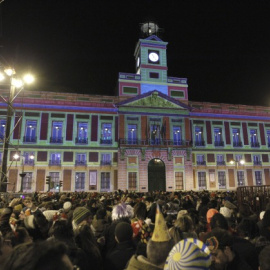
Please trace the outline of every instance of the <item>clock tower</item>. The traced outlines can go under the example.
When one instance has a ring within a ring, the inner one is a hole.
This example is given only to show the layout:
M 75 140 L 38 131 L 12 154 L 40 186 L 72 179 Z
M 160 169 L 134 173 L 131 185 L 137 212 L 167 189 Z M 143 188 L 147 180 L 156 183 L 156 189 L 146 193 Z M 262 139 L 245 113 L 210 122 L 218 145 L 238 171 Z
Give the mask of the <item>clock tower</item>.
M 142 24 L 141 29 L 142 33 L 147 37 L 139 40 L 136 46 L 134 55 L 136 64 L 136 74 L 140 75 L 141 79 L 141 93 L 143 94 L 150 91 L 154 89 L 168 95 L 167 78 L 167 55 L 166 51 L 168 43 L 161 40 L 157 35 L 159 29 L 158 25 L 152 22 L 149 22 Z

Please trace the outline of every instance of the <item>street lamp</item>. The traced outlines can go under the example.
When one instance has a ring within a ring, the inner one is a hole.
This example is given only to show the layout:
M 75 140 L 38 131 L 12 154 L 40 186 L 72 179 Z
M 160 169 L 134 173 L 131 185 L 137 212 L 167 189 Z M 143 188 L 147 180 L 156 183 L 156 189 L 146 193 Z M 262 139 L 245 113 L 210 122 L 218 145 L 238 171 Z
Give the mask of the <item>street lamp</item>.
M 246 164 L 244 163 L 246 162 L 242 159 L 238 160 L 234 160 L 234 159 L 230 161 L 230 164 L 233 164 L 231 165 L 235 164 L 238 169 L 239 164 L 242 165 Z
M 23 80 L 18 77 L 14 76 L 17 74 L 13 68 L 5 68 L 4 73 L 0 73 L 0 80 L 2 81 L 6 79 L 7 75 L 9 79 L 10 92 L 9 90 L 9 97 L 7 101 L 3 96 L 1 96 L 3 100 L 7 103 L 7 112 L 5 132 L 4 140 L 3 145 L 3 152 L 1 172 L 0 187 L 0 191 L 5 192 L 7 188 L 5 184 L 3 184 L 7 182 L 7 164 L 9 144 L 10 140 L 11 122 L 13 115 L 14 112 L 13 103 L 15 99 L 23 89 L 24 88 L 24 84 L 28 84 L 33 82 L 34 81 L 34 77 L 32 75 L 28 74 L 24 76 Z M 17 91 L 16 93 L 16 89 L 18 89 Z
M 25 178 L 26 174 L 24 171 L 25 157 L 25 155 L 22 155 L 20 156 L 17 152 L 13 157 L 16 161 L 20 158 L 20 157 L 22 157 L 21 165 L 22 167 L 22 172 L 19 174 L 21 178 L 20 192 L 23 192 L 24 176 Z M 30 155 L 29 158 L 32 162 L 34 159 L 34 155 Z

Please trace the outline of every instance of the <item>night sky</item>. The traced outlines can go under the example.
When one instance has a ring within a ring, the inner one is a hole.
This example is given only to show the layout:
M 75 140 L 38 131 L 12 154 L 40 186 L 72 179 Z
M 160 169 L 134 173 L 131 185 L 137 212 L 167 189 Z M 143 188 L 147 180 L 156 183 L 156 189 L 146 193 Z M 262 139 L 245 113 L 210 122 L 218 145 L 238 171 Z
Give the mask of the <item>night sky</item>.
M 13 65 L 17 71 L 31 70 L 37 78 L 32 90 L 72 92 L 88 94 L 114 95 L 119 72 L 135 73 L 134 49 L 137 41 L 140 37 L 140 24 L 148 20 L 155 20 L 164 31 L 160 35 L 161 39 L 168 42 L 168 76 L 188 78 L 190 100 L 199 101 L 270 106 L 270 1 L 256 0 L 252 1 L 206 0 L 145 1 L 59 0 L 6 0 L 0 4 L 1 14 L 0 61 L 2 65 Z

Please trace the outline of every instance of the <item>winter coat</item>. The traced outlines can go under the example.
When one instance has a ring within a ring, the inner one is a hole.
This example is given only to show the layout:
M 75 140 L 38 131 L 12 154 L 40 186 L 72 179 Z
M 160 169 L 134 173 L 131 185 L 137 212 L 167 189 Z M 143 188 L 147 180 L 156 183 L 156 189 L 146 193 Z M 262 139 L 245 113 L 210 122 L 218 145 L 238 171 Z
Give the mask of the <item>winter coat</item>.
M 158 266 L 151 263 L 148 259 L 141 255 L 139 256 L 135 256 L 134 254 L 130 260 L 126 269 L 127 270 L 159 270 L 163 269 L 164 265 Z
M 131 257 L 135 254 L 135 247 L 134 247 L 132 242 L 124 241 L 126 242 L 118 243 L 116 248 L 108 255 L 105 261 L 105 270 L 123 270 L 126 266 Z

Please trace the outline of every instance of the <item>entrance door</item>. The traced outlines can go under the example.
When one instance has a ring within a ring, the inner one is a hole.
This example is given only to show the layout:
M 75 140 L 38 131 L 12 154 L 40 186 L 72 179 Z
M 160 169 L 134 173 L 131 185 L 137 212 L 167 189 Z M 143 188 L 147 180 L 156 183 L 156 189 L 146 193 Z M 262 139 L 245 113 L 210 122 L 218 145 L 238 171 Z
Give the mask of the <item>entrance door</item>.
M 166 189 L 165 165 L 163 161 L 159 159 L 154 159 L 150 161 L 148 165 L 148 191 L 165 191 Z

